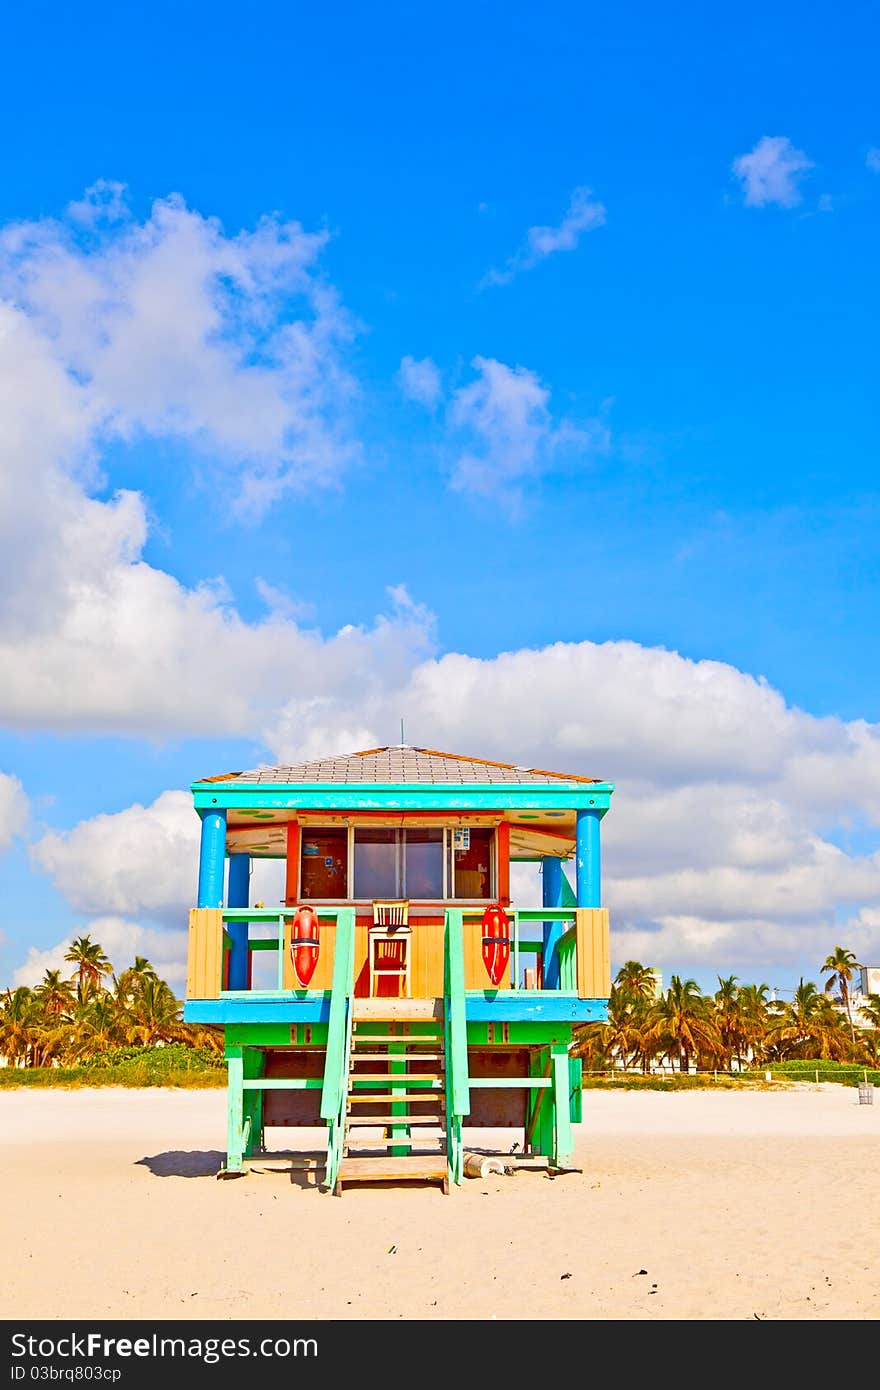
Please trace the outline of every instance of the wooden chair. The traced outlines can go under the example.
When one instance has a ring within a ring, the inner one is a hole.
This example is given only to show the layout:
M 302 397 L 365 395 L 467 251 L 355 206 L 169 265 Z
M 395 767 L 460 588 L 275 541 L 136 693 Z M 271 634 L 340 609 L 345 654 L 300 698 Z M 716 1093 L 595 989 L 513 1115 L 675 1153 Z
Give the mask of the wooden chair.
M 386 977 L 397 977 L 399 997 L 411 997 L 410 951 L 411 929 L 408 924 L 408 900 L 384 900 L 372 902 L 373 924 L 368 931 L 368 954 L 370 978 L 370 997 L 376 997 L 378 979 Z

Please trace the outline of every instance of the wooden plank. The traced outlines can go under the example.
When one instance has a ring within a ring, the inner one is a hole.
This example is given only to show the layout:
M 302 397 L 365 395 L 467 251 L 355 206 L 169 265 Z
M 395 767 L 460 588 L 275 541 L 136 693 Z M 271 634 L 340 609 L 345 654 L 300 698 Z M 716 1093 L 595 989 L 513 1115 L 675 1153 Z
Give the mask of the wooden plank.
M 430 1073 L 393 1072 L 395 1082 L 400 1081 L 404 1082 L 415 1081 L 438 1082 L 442 1080 L 442 1073 L 438 1072 Z M 379 1073 L 355 1072 L 350 1075 L 350 1084 L 361 1083 L 372 1083 L 387 1082 L 393 1074 L 389 1072 Z
M 403 1098 L 398 1092 L 390 1090 L 382 1091 L 372 1091 L 368 1093 L 348 1092 L 348 1104 L 374 1104 L 384 1100 L 395 1101 L 405 1098 L 408 1104 L 438 1103 L 443 1100 L 442 1090 L 435 1085 L 424 1088 L 419 1092 L 408 1092 Z
M 366 1127 L 370 1126 L 384 1128 L 399 1122 L 400 1117 L 388 1114 L 375 1116 L 352 1115 L 347 1118 L 347 1125 L 354 1127 Z M 436 1116 L 421 1114 L 411 1114 L 406 1117 L 408 1127 L 417 1126 L 432 1127 L 436 1129 L 443 1127 L 443 1121 Z
M 577 908 L 575 912 L 577 941 L 577 994 L 582 999 L 608 998 L 611 986 L 610 957 L 610 925 L 608 909 Z
M 338 1179 L 346 1181 L 356 1179 L 372 1181 L 389 1180 L 400 1181 L 445 1179 L 447 1175 L 447 1161 L 445 1155 L 404 1157 L 383 1156 L 379 1157 L 345 1157 L 341 1160 Z
M 410 999 L 388 998 L 379 998 L 365 999 L 353 999 L 353 1016 L 355 1020 L 373 1020 L 382 1022 L 410 1020 L 442 1019 L 442 1000 L 438 998 L 416 998 Z M 355 967 L 355 978 L 357 978 L 357 961 Z
M 195 1000 L 219 1000 L 222 988 L 223 950 L 223 933 L 222 910 L 215 908 L 193 908 L 189 914 L 187 991 L 187 998 Z
M 366 1061 L 388 1061 L 393 1054 L 385 1052 L 367 1053 L 352 1048 L 351 1060 L 359 1062 Z M 443 1061 L 443 1054 L 437 1051 L 432 1052 L 419 1052 L 418 1061 Z
M 419 922 L 414 929 L 409 948 L 412 952 L 411 993 L 415 998 L 435 998 L 443 993 L 444 954 L 444 923 L 442 919 Z
M 441 1136 L 434 1138 L 430 1136 L 420 1135 L 413 1137 L 407 1137 L 400 1135 L 390 1140 L 379 1137 L 349 1137 L 346 1142 L 346 1148 L 379 1149 L 391 1144 L 396 1148 L 405 1148 L 411 1151 L 421 1145 L 432 1144 L 436 1145 L 442 1142 Z M 444 1150 L 436 1148 L 429 1149 L 425 1148 L 420 1150 L 420 1155 L 431 1156 L 445 1156 Z

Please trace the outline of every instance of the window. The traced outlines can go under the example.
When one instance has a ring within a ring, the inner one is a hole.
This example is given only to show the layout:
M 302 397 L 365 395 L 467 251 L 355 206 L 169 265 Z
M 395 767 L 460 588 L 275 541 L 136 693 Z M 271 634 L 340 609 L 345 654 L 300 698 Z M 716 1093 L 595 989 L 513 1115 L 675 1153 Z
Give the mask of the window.
M 348 897 L 348 831 L 344 828 L 303 829 L 301 857 L 301 898 L 306 899 L 344 899 Z
M 300 894 L 303 900 L 365 900 L 391 898 L 437 901 L 442 899 L 489 900 L 493 894 L 495 832 L 489 828 L 469 827 L 464 830 L 438 827 L 400 828 L 357 826 L 352 830 L 328 826 L 302 829 L 300 872 Z M 353 836 L 352 883 L 349 879 L 349 835 Z
M 443 829 L 427 829 L 395 830 L 383 828 L 358 828 L 354 831 L 354 894 L 358 899 L 396 898 L 443 899 Z
M 488 829 L 470 828 L 466 847 L 455 848 L 452 830 L 449 834 L 449 897 L 457 899 L 489 899 L 492 894 L 492 869 L 494 832 Z

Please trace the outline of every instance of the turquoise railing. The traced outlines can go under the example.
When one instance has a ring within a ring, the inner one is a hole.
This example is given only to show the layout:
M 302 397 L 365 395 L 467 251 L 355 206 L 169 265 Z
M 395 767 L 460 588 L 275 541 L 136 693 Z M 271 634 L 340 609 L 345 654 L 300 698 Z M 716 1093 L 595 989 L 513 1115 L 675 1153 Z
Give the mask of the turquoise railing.
M 355 909 L 338 910 L 331 998 L 320 1112 L 328 1127 L 325 1185 L 331 1192 L 335 1187 L 344 1139 L 345 1110 L 350 1060 L 354 972 Z
M 559 991 L 566 991 L 577 992 L 577 950 L 576 931 L 573 926 L 557 941 L 556 948 L 559 965 Z
M 560 970 L 559 991 L 576 991 L 576 936 L 574 911 L 569 907 L 558 908 L 518 909 L 511 906 L 507 910 L 511 932 L 511 954 L 510 989 L 516 993 L 525 987 L 520 984 L 520 973 L 521 958 L 525 955 L 532 955 L 537 962 L 541 960 L 543 952 L 543 942 L 523 939 L 521 928 L 526 923 L 542 924 L 548 920 L 571 924 L 571 928 L 561 940 L 565 942 L 568 964 L 564 980 Z M 459 917 L 474 920 L 481 918 L 484 908 L 467 908 L 460 911 Z
M 463 943 L 463 912 L 459 909 L 448 909 L 445 914 L 444 965 L 444 1022 L 446 1071 L 447 1150 L 450 1181 L 459 1184 L 463 1176 L 463 1119 L 470 1110 Z

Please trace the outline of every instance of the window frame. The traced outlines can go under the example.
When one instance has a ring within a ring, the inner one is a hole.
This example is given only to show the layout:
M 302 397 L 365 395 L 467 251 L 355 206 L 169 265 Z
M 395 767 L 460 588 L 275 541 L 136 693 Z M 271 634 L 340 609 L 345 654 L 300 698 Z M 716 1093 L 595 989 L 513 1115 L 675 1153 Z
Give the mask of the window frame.
M 490 851 L 489 894 L 486 899 L 458 898 L 454 897 L 455 883 L 454 852 L 452 848 L 452 830 L 462 828 L 456 824 L 442 824 L 433 828 L 442 830 L 442 897 L 408 899 L 412 901 L 429 903 L 482 902 L 493 902 L 497 895 L 498 873 L 498 825 L 471 827 L 471 829 L 486 829 L 490 831 L 489 846 Z M 327 902 L 346 902 L 354 905 L 369 904 L 374 898 L 358 897 L 356 892 L 355 871 L 355 835 L 360 828 L 391 829 L 405 837 L 408 826 L 379 822 L 375 823 L 351 824 L 345 827 L 347 834 L 347 885 L 350 893 L 347 898 L 320 899 Z M 312 832 L 343 827 L 328 825 L 315 824 L 308 827 Z M 398 842 L 398 854 L 402 846 L 404 851 L 402 866 L 405 875 L 405 840 Z M 302 849 L 300 849 L 299 882 L 302 877 Z

